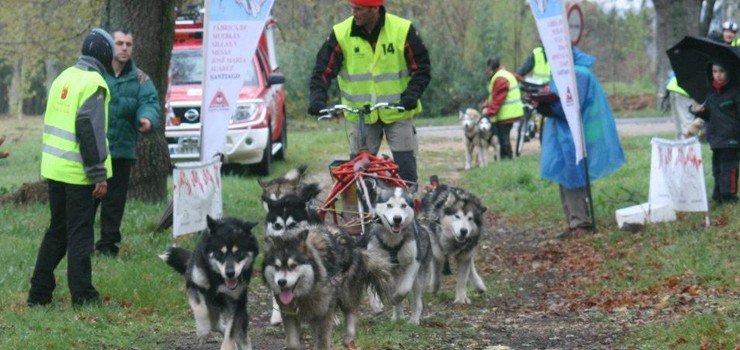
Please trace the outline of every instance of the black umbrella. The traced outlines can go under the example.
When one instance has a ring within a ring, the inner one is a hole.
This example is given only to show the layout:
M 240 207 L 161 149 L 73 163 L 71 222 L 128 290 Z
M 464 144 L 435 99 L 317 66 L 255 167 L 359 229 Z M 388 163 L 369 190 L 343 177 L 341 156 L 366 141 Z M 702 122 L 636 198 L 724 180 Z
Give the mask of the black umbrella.
M 694 100 L 700 103 L 704 103 L 711 81 L 708 66 L 709 61 L 714 58 L 722 57 L 731 63 L 731 67 L 735 71 L 730 73 L 736 75 L 731 79 L 738 79 L 737 71 L 740 66 L 740 51 L 728 45 L 716 42 L 706 38 L 691 36 L 686 36 L 678 43 L 666 51 L 672 67 L 675 73 L 679 86 L 685 90 Z

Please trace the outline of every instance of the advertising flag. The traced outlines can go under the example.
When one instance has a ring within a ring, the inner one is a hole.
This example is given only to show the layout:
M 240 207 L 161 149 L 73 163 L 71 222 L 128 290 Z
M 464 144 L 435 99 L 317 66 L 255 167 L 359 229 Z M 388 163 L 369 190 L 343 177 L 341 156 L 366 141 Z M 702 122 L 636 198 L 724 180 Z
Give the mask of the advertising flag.
M 551 69 L 552 79 L 557 87 L 558 93 L 575 145 L 575 162 L 579 163 L 586 155 L 585 145 L 583 137 L 583 127 L 580 112 L 580 104 L 576 82 L 569 26 L 564 5 L 560 0 L 530 0 L 530 6 L 533 13 L 546 56 Z
M 218 158 L 212 158 L 210 162 L 204 163 L 199 162 L 181 163 L 177 164 L 173 171 L 173 236 L 175 237 L 202 230 L 207 227 L 206 215 L 216 218 L 222 217 L 222 186 L 220 174 L 221 163 Z
M 253 64 L 253 58 L 259 39 L 269 15 L 274 0 L 206 0 L 204 47 L 205 73 L 202 105 L 200 159 L 203 163 L 223 152 L 229 124 L 238 104 L 240 91 L 246 79 L 245 73 L 250 71 L 248 67 Z
M 708 212 L 708 203 L 705 184 L 701 145 L 696 137 L 685 140 L 671 140 L 656 138 L 651 139 L 652 149 L 649 194 L 649 203 L 653 205 L 668 205 L 677 211 L 690 212 Z

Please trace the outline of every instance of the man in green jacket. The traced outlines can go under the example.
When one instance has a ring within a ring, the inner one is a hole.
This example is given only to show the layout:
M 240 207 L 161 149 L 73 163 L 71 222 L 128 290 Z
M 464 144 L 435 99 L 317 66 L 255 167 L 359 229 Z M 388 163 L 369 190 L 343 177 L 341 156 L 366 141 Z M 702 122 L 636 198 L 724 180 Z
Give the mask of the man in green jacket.
M 117 245 L 121 240 L 120 228 L 126 202 L 131 169 L 136 159 L 136 149 L 139 133 L 147 133 L 158 128 L 160 124 L 160 108 L 157 91 L 151 79 L 137 67 L 131 58 L 134 44 L 132 31 L 123 28 L 112 31 L 115 48 L 115 53 L 112 63 L 112 71 L 104 75 L 112 97 L 109 108 L 109 122 L 108 137 L 113 164 L 113 176 L 108 182 L 108 194 L 101 200 L 96 201 L 96 208 L 101 205 L 101 235 L 95 246 L 97 253 L 106 256 L 117 256 L 119 249 Z

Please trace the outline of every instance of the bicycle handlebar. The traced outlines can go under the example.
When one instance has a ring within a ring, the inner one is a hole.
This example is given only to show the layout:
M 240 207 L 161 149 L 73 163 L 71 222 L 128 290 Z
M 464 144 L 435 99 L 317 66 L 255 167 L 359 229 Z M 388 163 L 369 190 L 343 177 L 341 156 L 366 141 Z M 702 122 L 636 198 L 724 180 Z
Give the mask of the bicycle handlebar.
M 330 118 L 338 111 L 344 111 L 352 113 L 361 114 L 367 114 L 377 109 L 393 109 L 401 111 L 405 111 L 406 110 L 403 106 L 386 102 L 379 102 L 373 105 L 366 105 L 361 109 L 352 107 L 342 104 L 333 105 L 319 111 L 320 116 L 317 118 L 320 120 Z

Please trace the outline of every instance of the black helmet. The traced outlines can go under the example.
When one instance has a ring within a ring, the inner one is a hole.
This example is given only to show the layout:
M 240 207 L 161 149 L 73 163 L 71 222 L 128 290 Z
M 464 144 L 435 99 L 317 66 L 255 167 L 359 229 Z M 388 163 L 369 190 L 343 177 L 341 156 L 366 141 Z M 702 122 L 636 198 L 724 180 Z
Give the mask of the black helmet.
M 87 35 L 83 43 L 81 54 L 92 57 L 99 61 L 110 73 L 112 70 L 112 64 L 114 45 L 112 37 L 104 30 L 99 28 L 95 28 Z
M 737 33 L 739 28 L 737 23 L 732 20 L 727 20 L 729 21 L 725 21 L 722 25 L 722 29 L 725 30 L 729 30 L 735 33 Z

